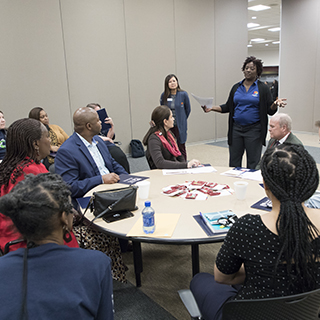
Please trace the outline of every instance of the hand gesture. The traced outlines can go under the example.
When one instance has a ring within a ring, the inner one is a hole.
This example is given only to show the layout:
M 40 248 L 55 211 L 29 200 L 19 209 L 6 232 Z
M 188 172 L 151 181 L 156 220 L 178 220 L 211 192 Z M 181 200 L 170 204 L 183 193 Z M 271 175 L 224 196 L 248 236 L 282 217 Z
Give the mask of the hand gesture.
M 285 98 L 282 99 L 278 98 L 275 102 L 275 104 L 279 107 L 284 108 L 287 104 L 288 103 L 284 101 L 288 100 Z

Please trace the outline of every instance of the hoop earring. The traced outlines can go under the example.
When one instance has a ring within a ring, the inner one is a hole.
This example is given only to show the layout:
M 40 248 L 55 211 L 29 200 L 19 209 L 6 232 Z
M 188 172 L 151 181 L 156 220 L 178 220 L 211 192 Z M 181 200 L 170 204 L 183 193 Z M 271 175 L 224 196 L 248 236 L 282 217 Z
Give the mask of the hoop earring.
M 71 234 L 67 226 L 65 225 L 63 228 L 63 240 L 67 243 L 71 242 L 72 238 Z

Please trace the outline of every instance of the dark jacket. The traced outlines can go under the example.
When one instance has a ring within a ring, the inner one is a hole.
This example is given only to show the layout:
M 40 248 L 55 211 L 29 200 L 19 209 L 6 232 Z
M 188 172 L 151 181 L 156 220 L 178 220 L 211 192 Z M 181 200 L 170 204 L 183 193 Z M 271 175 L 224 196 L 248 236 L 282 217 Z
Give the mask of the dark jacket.
M 259 100 L 260 114 L 261 132 L 260 136 L 262 145 L 266 145 L 266 141 L 265 141 L 267 133 L 268 125 L 268 115 L 272 115 L 277 112 L 277 108 L 274 110 L 270 109 L 273 102 L 271 94 L 269 87 L 262 82 L 258 80 Z M 229 97 L 226 103 L 220 106 L 222 111 L 220 112 L 225 113 L 229 112 L 229 117 L 228 124 L 229 122 L 228 133 L 228 145 L 232 145 L 232 138 L 233 120 L 235 105 L 233 101 L 234 99 L 234 95 L 236 91 L 240 85 L 240 83 L 236 83 L 232 88 L 230 92 Z
M 83 197 L 89 190 L 102 183 L 102 179 L 99 170 L 87 148 L 77 135 L 75 132 L 62 144 L 58 151 L 55 160 L 55 169 L 56 173 L 61 175 L 64 181 L 71 186 L 72 197 L 73 199 Z M 125 174 L 127 173 L 111 156 L 107 146 L 101 138 L 95 135 L 94 139 L 98 142 L 97 146 L 108 170 L 117 174 Z
M 147 148 L 146 157 L 150 167 L 150 169 L 176 169 L 187 168 L 187 163 L 185 160 L 183 155 L 176 157 L 171 154 L 163 145 L 159 137 L 155 134 L 151 134 L 148 140 L 148 144 Z

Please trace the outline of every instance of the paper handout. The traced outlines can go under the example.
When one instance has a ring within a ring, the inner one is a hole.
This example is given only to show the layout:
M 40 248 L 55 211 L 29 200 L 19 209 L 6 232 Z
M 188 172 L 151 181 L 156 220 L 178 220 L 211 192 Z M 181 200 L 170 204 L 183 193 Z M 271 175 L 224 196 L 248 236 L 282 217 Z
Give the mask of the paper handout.
M 201 106 L 208 106 L 206 107 L 211 108 L 213 105 L 213 97 L 208 97 L 210 98 L 205 97 L 201 97 L 197 96 L 192 93 L 191 94 L 195 99 Z

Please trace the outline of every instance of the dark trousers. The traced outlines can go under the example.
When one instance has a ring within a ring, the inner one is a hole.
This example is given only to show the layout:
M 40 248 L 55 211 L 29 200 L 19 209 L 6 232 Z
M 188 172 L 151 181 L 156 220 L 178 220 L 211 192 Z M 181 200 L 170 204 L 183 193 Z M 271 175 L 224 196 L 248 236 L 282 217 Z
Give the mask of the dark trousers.
M 108 149 L 110 153 L 114 160 L 120 164 L 126 171 L 128 173 L 130 173 L 130 169 L 128 161 L 126 156 L 124 152 L 117 146 L 113 144 L 112 145 L 108 145 Z
M 224 303 L 233 298 L 234 298 L 238 291 L 237 289 L 230 285 L 220 284 L 215 281 L 214 276 L 208 273 L 199 273 L 195 275 L 190 284 L 190 289 L 194 296 L 199 308 L 203 318 L 207 320 L 220 320 L 222 317 L 222 310 Z
M 187 162 L 187 156 L 185 144 L 184 142 L 183 144 L 179 142 L 180 138 L 178 127 L 174 126 L 174 127 L 170 129 L 171 131 L 175 136 L 177 141 L 178 147 L 181 153 L 184 157 Z
M 260 160 L 261 156 L 262 146 L 260 134 L 261 134 L 261 126 L 260 122 L 251 125 L 243 126 L 233 123 L 232 138 L 232 143 L 229 147 L 229 167 L 242 167 L 242 158 L 245 150 L 246 151 L 247 161 L 247 168 L 251 169 L 255 169 Z

